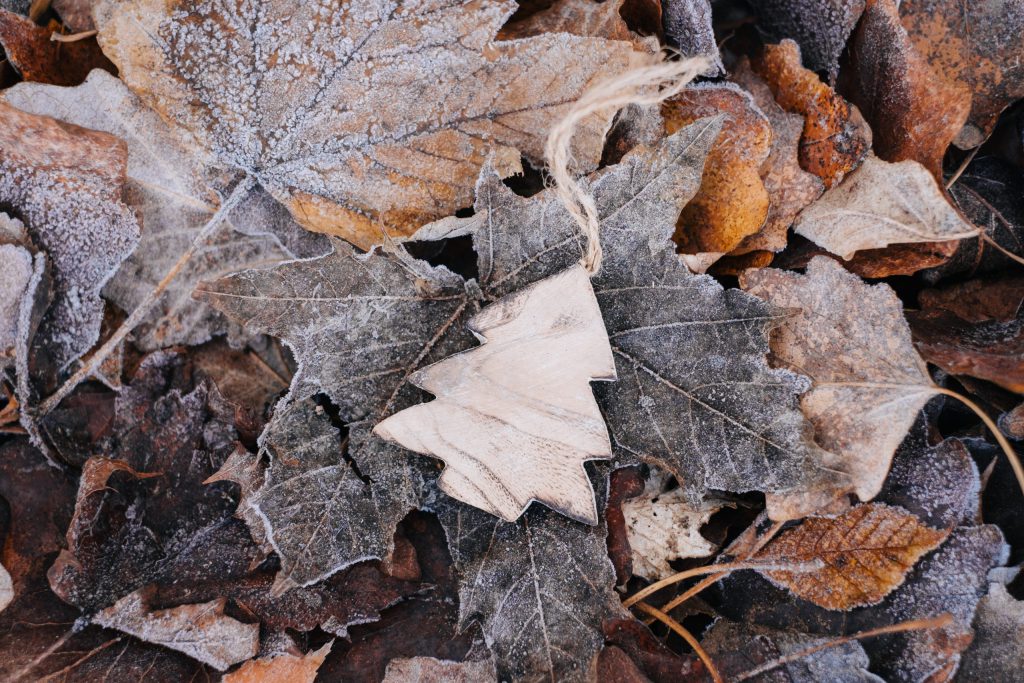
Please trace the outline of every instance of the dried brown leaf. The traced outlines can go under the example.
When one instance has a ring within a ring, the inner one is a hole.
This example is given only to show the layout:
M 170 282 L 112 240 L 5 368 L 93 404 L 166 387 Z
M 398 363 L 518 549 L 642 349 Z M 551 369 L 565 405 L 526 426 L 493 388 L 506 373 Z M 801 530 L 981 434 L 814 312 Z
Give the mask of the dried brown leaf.
M 513 21 L 501 28 L 497 35 L 499 40 L 510 40 L 533 37 L 546 33 L 557 33 L 562 32 L 585 37 L 597 37 L 625 41 L 633 40 L 635 36 L 631 32 L 620 14 L 625 0 L 557 0 L 548 8 L 535 13 L 520 21 Z
M 225 675 L 222 679 L 223 683 L 273 683 L 279 681 L 283 683 L 313 683 L 318 670 L 329 653 L 334 643 L 332 640 L 318 649 L 301 656 L 286 653 L 268 658 L 253 659 L 245 662 L 236 670 Z
M 59 366 L 75 359 L 91 347 L 98 338 L 104 309 L 99 291 L 138 244 L 140 227 L 135 215 L 123 201 L 127 153 L 123 142 L 108 134 L 29 114 L 0 103 L 0 202 L 22 220 L 34 245 L 46 254 L 53 278 L 53 301 L 42 322 L 37 343 L 43 344 Z
M 939 289 L 924 289 L 917 295 L 920 306 L 923 312 L 949 311 L 966 322 L 977 323 L 992 320 L 1007 322 L 1014 319 L 1024 306 L 1024 277 L 1011 277 L 1000 279 L 975 279 L 946 286 Z
M 777 102 L 787 111 L 798 113 L 805 117 L 803 133 L 800 144 L 799 157 L 802 168 L 820 177 L 828 189 L 837 185 L 843 177 L 858 166 L 871 149 L 871 130 L 859 111 L 818 78 L 816 74 L 801 65 L 800 48 L 792 40 L 784 40 L 779 45 L 766 45 L 762 54 L 752 62 L 754 70 L 769 84 Z
M 189 133 L 224 165 L 251 174 L 307 228 L 341 236 L 362 247 L 381 242 L 383 228 L 406 235 L 421 224 L 470 203 L 477 173 L 490 152 L 505 175 L 519 168 L 519 150 L 539 163 L 548 128 L 593 81 L 623 71 L 637 55 L 627 42 L 549 34 L 520 41 L 493 41 L 496 32 L 516 8 L 509 0 L 421 4 L 400 9 L 384 0 L 361 5 L 358 11 L 268 0 L 226 8 L 209 0 L 148 0 L 130 4 L 107 0 L 94 9 L 101 44 L 120 69 L 121 77 L 146 103 Z M 593 168 L 601 154 L 601 142 L 613 111 L 587 119 L 574 148 L 582 170 Z
M 52 0 L 51 7 L 57 12 L 65 26 L 75 33 L 90 31 L 96 29 L 92 17 L 92 7 L 97 0 Z
M 801 212 L 794 225 L 794 231 L 845 259 L 850 259 L 857 251 L 881 248 L 894 243 L 926 243 L 964 239 L 977 235 L 978 230 L 970 224 L 946 201 L 942 189 L 928 171 L 916 161 L 889 163 L 869 155 L 860 167 L 854 171 L 839 185 L 825 192 L 823 196 Z
M 841 610 L 878 603 L 902 583 L 907 572 L 920 558 L 943 542 L 950 531 L 928 528 L 919 519 L 902 509 L 878 503 L 869 503 L 858 506 L 835 518 L 811 517 L 772 540 L 757 556 L 762 559 L 796 564 L 819 560 L 825 563 L 823 569 L 807 572 L 767 571 L 763 573 L 773 581 L 785 587 L 798 596 L 828 609 Z
M 966 85 L 972 94 L 971 110 L 968 122 L 954 143 L 965 149 L 977 146 L 991 133 L 1000 112 L 1007 106 L 1024 95 L 1024 77 L 1017 65 L 1024 55 L 1019 37 L 1024 24 L 1024 6 L 1017 0 L 999 0 L 965 3 L 954 0 L 904 0 L 899 5 L 900 19 L 915 46 L 937 73 Z
M 873 130 L 873 149 L 880 158 L 892 162 L 914 160 L 926 167 L 939 182 L 943 182 L 942 162 L 945 152 L 965 123 L 971 106 L 971 92 L 964 84 L 949 80 L 945 73 L 933 69 L 912 44 L 900 22 L 897 4 L 894 0 L 868 0 L 866 9 L 851 42 L 848 61 L 842 72 L 839 87 L 844 96 L 858 107 Z
M 741 281 L 747 291 L 793 313 L 773 333 L 771 347 L 776 361 L 811 378 L 814 386 L 801 398 L 801 406 L 815 428 L 817 442 L 840 458 L 840 465 L 853 479 L 854 490 L 863 502 L 876 496 L 886 478 L 893 454 L 924 404 L 936 393 L 924 362 L 915 351 L 899 298 L 886 284 L 868 285 L 827 257 L 817 257 L 808 264 L 806 275 L 771 269 L 748 272 Z
M 696 254 L 706 252 L 724 253 L 732 250 L 745 238 L 759 231 L 765 223 L 769 207 L 769 198 L 759 171 L 769 155 L 772 136 L 771 126 L 747 92 L 730 84 L 692 86 L 662 105 L 666 131 L 670 134 L 702 118 L 724 114 L 722 130 L 708 156 L 699 190 L 682 211 L 678 222 L 676 239 L 684 252 Z
M 769 210 L 763 227 L 756 233 L 744 239 L 731 255 L 741 255 L 760 250 L 778 252 L 786 247 L 788 230 L 799 212 L 823 193 L 824 185 L 819 177 L 800 168 L 798 153 L 805 118 L 799 114 L 787 112 L 775 100 L 767 83 L 752 70 L 747 59 L 743 58 L 731 74 L 731 79 L 747 91 L 768 120 L 772 130 L 772 140 L 768 159 L 761 165 L 760 174 L 769 198 Z M 746 267 L 764 267 L 768 262 L 760 261 L 746 264 Z M 739 271 L 743 264 L 737 263 L 732 266 Z
M 114 605 L 99 612 L 93 617 L 93 621 L 105 627 L 125 632 L 142 640 L 178 651 L 222 671 L 234 664 L 252 658 L 257 654 L 259 643 L 259 625 L 243 623 L 225 614 L 226 600 L 222 598 L 206 603 L 180 606 L 168 609 L 152 610 L 145 604 L 144 596 L 137 591 L 117 601 Z
M 60 33 L 60 26 L 55 20 L 44 26 L 39 26 L 26 17 L 21 16 L 0 8 L 0 41 L 7 59 L 18 71 L 23 80 L 61 86 L 73 86 L 83 82 L 93 69 L 101 69 L 114 73 L 116 68 L 104 55 L 94 37 L 70 42 L 51 41 L 51 34 Z

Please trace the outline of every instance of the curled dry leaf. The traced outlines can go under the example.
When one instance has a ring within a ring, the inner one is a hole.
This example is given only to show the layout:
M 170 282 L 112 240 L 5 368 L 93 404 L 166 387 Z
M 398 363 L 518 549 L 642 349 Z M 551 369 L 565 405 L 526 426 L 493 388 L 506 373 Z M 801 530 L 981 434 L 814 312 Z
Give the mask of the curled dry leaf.
M 285 653 L 268 658 L 253 659 L 245 662 L 238 669 L 227 674 L 221 680 L 225 683 L 271 683 L 278 681 L 285 683 L 313 683 L 319 669 L 332 648 L 334 641 L 330 641 L 319 649 L 313 650 L 302 656 Z
M 800 168 L 798 153 L 805 118 L 800 114 L 787 112 L 775 101 L 768 84 L 750 68 L 749 60 L 743 58 L 731 74 L 731 79 L 750 94 L 756 105 L 767 118 L 771 126 L 772 140 L 769 155 L 759 170 L 769 199 L 769 210 L 763 227 L 756 233 L 745 238 L 731 254 L 740 255 L 758 251 L 779 252 L 787 246 L 787 232 L 799 212 L 823 193 L 824 185 L 821 178 Z M 747 267 L 762 267 L 765 263 L 751 264 Z
M 794 314 L 773 331 L 771 349 L 778 363 L 810 377 L 814 385 L 801 399 L 802 408 L 814 426 L 816 439 L 825 449 L 839 456 L 839 466 L 852 477 L 853 489 L 862 501 L 869 501 L 879 492 L 888 472 L 892 457 L 922 407 L 936 393 L 924 362 L 915 351 L 899 298 L 886 284 L 868 285 L 827 257 L 815 257 L 808 265 L 806 275 L 772 269 L 747 272 L 741 280 L 746 291 Z
M 1024 363 L 1020 362 L 1024 354 L 1024 315 L 1008 321 L 992 320 L 969 324 L 950 312 L 911 312 L 907 313 L 916 348 L 926 360 L 955 375 L 965 375 L 990 381 L 1018 393 L 1024 393 Z
M 979 601 L 973 623 L 974 637 L 970 646 L 963 654 L 956 680 L 962 683 L 974 681 L 1010 681 L 1019 676 L 1024 662 L 1024 602 L 1015 599 L 1001 583 L 992 583 L 989 588 L 988 594 Z
M 53 278 L 53 301 L 42 322 L 37 343 L 42 343 L 59 366 L 82 356 L 98 339 L 104 309 L 99 291 L 139 243 L 140 226 L 135 215 L 123 201 L 127 153 L 123 142 L 108 134 L 29 114 L 0 103 L 0 202 L 21 218 L 34 245 L 46 254 Z
M 939 182 L 943 182 L 942 161 L 946 150 L 966 122 L 971 103 L 971 92 L 964 84 L 949 80 L 944 72 L 934 70 L 914 46 L 901 25 L 896 0 L 868 0 L 866 9 L 851 42 L 848 61 L 843 70 L 839 87 L 844 96 L 856 105 L 870 124 L 873 132 L 873 149 L 880 158 L 892 162 L 911 160 L 921 163 Z
M 907 572 L 920 558 L 944 541 L 949 531 L 929 528 L 913 515 L 899 508 L 877 503 L 867 503 L 834 518 L 808 517 L 797 527 L 785 531 L 769 543 L 757 556 L 761 559 L 795 564 L 819 560 L 825 562 L 822 569 L 808 572 L 764 571 L 767 577 L 790 590 L 793 594 L 828 609 L 841 610 L 878 603 L 902 583 Z
M 7 59 L 17 70 L 23 80 L 62 86 L 73 86 L 83 82 L 93 68 L 114 72 L 116 67 L 104 56 L 94 37 L 67 43 L 52 41 L 51 34 L 60 33 L 60 25 L 54 20 L 46 26 L 40 26 L 28 18 L 0 8 L 0 41 Z
M 978 230 L 964 220 L 943 196 L 943 191 L 929 172 L 921 164 L 910 160 L 894 163 L 886 162 L 869 155 L 860 167 L 851 173 L 842 184 L 829 190 L 818 200 L 803 210 L 794 224 L 795 231 L 845 259 L 850 259 L 856 251 L 880 248 L 895 243 L 921 243 L 958 240 L 978 235 Z
M 517 6 L 508 0 L 451 3 L 433 2 L 399 9 L 387 2 L 372 2 L 351 13 L 345 6 L 301 6 L 279 0 L 262 0 L 225 9 L 211 0 L 149 0 L 132 4 L 105 0 L 94 9 L 101 44 L 130 88 L 168 120 L 185 129 L 223 165 L 246 172 L 289 208 L 296 220 L 309 229 L 337 234 L 363 247 L 382 241 L 382 228 L 406 234 L 428 220 L 449 214 L 471 200 L 473 183 L 487 155 L 494 150 L 503 174 L 519 170 L 519 150 L 539 162 L 548 128 L 593 81 L 623 71 L 637 55 L 628 42 L 550 34 L 515 42 L 492 39 Z M 589 118 L 578 137 L 574 155 L 585 171 L 600 159 L 601 141 L 613 112 Z
M 186 133 L 169 125 L 157 114 L 146 107 L 120 80 L 104 72 L 95 70 L 84 83 L 73 89 L 22 83 L 0 94 L 0 99 L 22 110 L 113 134 L 128 145 L 126 201 L 138 211 L 145 227 L 138 248 L 104 289 L 104 295 L 128 312 L 135 309 L 185 251 L 221 202 L 217 194 L 226 192 L 235 177 L 216 169 L 214 158 L 192 141 Z M 176 344 L 198 344 L 224 332 L 237 339 L 240 331 L 230 326 L 223 316 L 190 296 L 197 282 L 247 268 L 264 267 L 290 258 L 318 256 L 329 251 L 326 238 L 303 231 L 266 193 L 256 189 L 242 203 L 181 272 L 137 331 L 136 344 L 148 350 Z
M 430 657 L 415 657 L 413 658 L 395 658 L 388 663 L 385 676 L 382 683 L 497 683 L 493 659 L 458 662 L 440 660 Z
M 670 134 L 704 117 L 724 115 L 722 129 L 705 165 L 700 188 L 680 214 L 676 239 L 685 253 L 724 253 L 732 250 L 746 237 L 758 232 L 764 225 L 769 206 L 769 196 L 761 179 L 760 168 L 769 156 L 772 134 L 771 125 L 747 93 L 732 84 L 716 84 L 692 86 L 662 105 L 666 131 Z
M 903 0 L 899 6 L 900 18 L 916 48 L 928 61 L 936 72 L 965 84 L 972 94 L 971 109 L 968 123 L 954 142 L 964 150 L 979 145 L 991 133 L 1001 110 L 1024 95 L 1024 75 L 1016 65 L 1024 55 L 1019 36 L 1024 24 L 1024 6 L 1017 0 L 997 0 L 964 4 L 955 0 Z
M 168 609 L 152 610 L 147 606 L 141 593 L 134 592 L 117 601 L 114 605 L 99 612 L 93 618 L 94 622 L 108 628 L 119 630 L 145 641 L 178 651 L 222 671 L 232 665 L 254 657 L 259 648 L 259 625 L 243 623 L 225 614 L 226 600 L 222 598 L 206 603 L 180 606 Z
M 803 133 L 800 144 L 799 158 L 801 167 L 821 178 L 827 189 L 836 186 L 847 174 L 858 166 L 871 149 L 871 130 L 859 111 L 818 78 L 816 74 L 801 65 L 800 47 L 792 40 L 784 40 L 779 45 L 766 45 L 762 54 L 753 61 L 754 70 L 769 84 L 777 102 L 787 111 L 799 113 L 805 117 Z
M 666 41 L 684 57 L 692 57 L 702 55 L 710 57 L 711 62 L 703 75 L 709 77 L 720 76 L 724 71 L 718 46 L 712 24 L 712 10 L 710 0 L 663 0 L 662 5 L 662 24 Z
M 672 477 L 653 469 L 641 495 L 625 501 L 622 505 L 632 556 L 633 573 L 653 582 L 675 573 L 668 561 L 710 556 L 718 547 L 700 535 L 700 528 L 723 504 L 713 500 L 703 501 L 696 506 L 690 504 L 681 488 L 666 490 L 666 485 Z
M 799 45 L 807 67 L 813 71 L 826 72 L 830 82 L 834 82 L 839 69 L 839 59 L 865 7 L 865 0 L 754 0 L 752 3 L 756 11 L 760 25 L 776 39 L 790 38 Z

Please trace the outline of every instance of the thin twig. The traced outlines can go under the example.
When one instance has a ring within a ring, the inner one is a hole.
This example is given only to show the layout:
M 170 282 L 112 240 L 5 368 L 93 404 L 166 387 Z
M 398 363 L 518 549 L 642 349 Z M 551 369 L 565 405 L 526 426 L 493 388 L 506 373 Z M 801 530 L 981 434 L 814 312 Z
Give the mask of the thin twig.
M 935 629 L 945 627 L 953 622 L 952 616 L 947 613 L 928 619 L 911 620 L 888 626 L 876 628 L 837 638 L 776 659 L 765 663 L 751 670 L 738 675 L 733 681 L 737 683 L 754 678 L 774 669 L 804 658 L 823 650 L 840 646 L 853 641 L 883 635 L 910 631 Z
M 726 576 L 729 572 L 723 572 L 709 575 L 680 595 L 674 598 L 662 607 L 663 611 L 670 613 L 679 605 L 683 604 Z M 758 538 L 753 548 L 741 558 L 742 562 L 748 560 L 759 552 L 784 526 L 784 522 L 777 522 L 762 536 Z
M 1020 264 L 1024 265 L 1024 258 L 1012 252 L 1001 245 L 982 228 L 978 228 L 978 235 L 980 239 L 986 242 L 1000 252 L 1012 260 Z
M 670 616 L 662 611 L 645 603 L 639 602 L 635 607 L 659 620 L 680 636 L 687 642 L 704 664 L 714 683 L 725 683 L 710 657 L 694 636 L 684 627 Z
M 946 183 L 945 188 L 948 191 L 957 181 L 975 157 L 982 146 L 980 145 L 971 150 L 971 151 L 965 158 L 948 182 Z
M 761 570 L 778 570 L 798 573 L 819 570 L 822 566 L 820 561 L 806 563 L 764 562 L 740 562 L 710 565 L 694 568 L 677 573 L 654 583 L 626 599 L 622 604 L 628 608 L 656 592 L 666 587 L 693 577 L 710 574 L 723 573 L 746 569 Z
M 57 391 L 42 402 L 34 412 L 38 416 L 46 415 L 56 407 L 78 384 L 87 379 L 117 346 L 149 313 L 160 297 L 192 257 L 215 231 L 230 212 L 252 188 L 255 182 L 250 175 L 237 184 L 233 191 L 195 237 L 189 247 L 164 277 L 146 296 L 122 324 L 110 337 Z
M 50 37 L 51 42 L 71 43 L 90 38 L 99 34 L 97 30 L 91 30 L 70 34 L 61 34 L 57 32 L 53 32 Z

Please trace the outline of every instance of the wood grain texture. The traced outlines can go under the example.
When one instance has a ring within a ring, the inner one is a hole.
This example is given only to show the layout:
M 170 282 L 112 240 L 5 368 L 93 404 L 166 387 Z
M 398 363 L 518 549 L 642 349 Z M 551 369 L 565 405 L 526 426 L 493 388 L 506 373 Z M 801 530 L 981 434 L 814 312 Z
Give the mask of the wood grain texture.
M 574 519 L 596 525 L 597 513 L 593 491 L 583 465 L 586 460 L 611 458 L 609 433 L 592 392 L 590 380 L 616 380 L 614 361 L 599 307 L 585 270 L 577 265 L 502 299 L 470 319 L 467 325 L 483 344 L 424 368 L 409 378 L 413 383 L 435 395 L 438 399 L 403 410 L 376 425 L 374 432 L 411 450 L 443 460 L 447 466 L 439 479 L 440 488 L 455 498 L 509 521 L 515 521 L 532 501 L 538 501 Z

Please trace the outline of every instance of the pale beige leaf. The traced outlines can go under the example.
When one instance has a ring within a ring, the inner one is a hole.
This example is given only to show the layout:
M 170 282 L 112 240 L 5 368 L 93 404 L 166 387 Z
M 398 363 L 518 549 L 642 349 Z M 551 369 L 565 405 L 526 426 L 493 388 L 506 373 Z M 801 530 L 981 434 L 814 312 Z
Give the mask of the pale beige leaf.
M 414 657 L 412 658 L 398 658 L 389 662 L 385 674 L 384 683 L 494 683 L 498 681 L 493 659 L 459 662 L 440 660 L 430 657 Z
M 964 220 L 943 196 L 943 192 L 927 169 L 912 159 L 891 164 L 869 154 L 861 166 L 847 176 L 841 184 L 829 190 L 819 199 L 801 212 L 794 225 L 794 231 L 828 250 L 848 260 L 859 250 L 881 248 L 891 244 L 919 243 L 957 240 L 977 236 L 978 230 Z
M 806 275 L 773 269 L 746 272 L 740 282 L 747 291 L 781 308 L 792 309 L 792 315 L 773 331 L 770 347 L 778 363 L 812 378 L 813 386 L 801 399 L 801 407 L 814 426 L 816 440 L 827 450 L 839 456 L 843 467 L 853 479 L 855 493 L 865 502 L 878 494 L 890 466 L 892 457 L 923 405 L 936 393 L 924 363 L 914 348 L 899 298 L 886 284 L 868 285 L 828 257 L 817 257 L 809 263 Z
M 718 547 L 700 535 L 700 528 L 723 504 L 711 498 L 696 505 L 691 504 L 681 486 L 666 492 L 665 485 L 671 476 L 652 468 L 643 493 L 638 497 L 626 500 L 622 505 L 632 557 L 633 573 L 654 582 L 675 572 L 668 561 L 710 556 Z
M 877 503 L 872 503 L 859 506 L 836 518 L 810 517 L 798 526 L 782 533 L 761 551 L 758 558 L 796 564 L 819 560 L 825 564 L 821 569 L 809 572 L 765 571 L 766 577 L 790 590 L 793 594 L 828 609 L 841 610 L 877 603 L 903 583 L 906 574 L 922 556 L 942 543 L 949 534 L 949 530 L 932 529 L 904 509 Z
M 313 683 L 319 669 L 335 642 L 331 641 L 317 650 L 313 650 L 302 656 L 284 653 L 273 657 L 254 659 L 245 662 L 237 670 L 227 674 L 221 679 L 223 683 Z
M 14 592 L 12 578 L 7 569 L 0 564 L 0 611 L 6 608 L 12 601 L 14 597 Z
M 512 41 L 495 41 L 495 34 L 517 7 L 511 0 L 431 0 L 406 6 L 386 0 L 327 5 L 271 0 L 226 5 L 212 0 L 103 0 L 94 11 L 101 46 L 119 68 L 121 77 L 147 104 L 189 132 L 224 165 L 251 174 L 307 228 L 339 235 L 360 246 L 381 242 L 384 228 L 404 233 L 472 202 L 474 182 L 485 159 L 494 152 L 496 167 L 506 175 L 519 169 L 520 152 L 540 162 L 548 129 L 590 84 L 625 70 L 638 55 L 629 42 L 553 34 Z M 614 112 L 604 112 L 585 121 L 573 151 L 581 171 L 595 167 L 600 158 L 603 136 Z
M 149 610 L 141 593 L 136 591 L 120 599 L 113 605 L 97 613 L 93 619 L 96 624 L 125 632 L 142 640 L 178 651 L 222 671 L 234 664 L 250 659 L 257 654 L 259 643 L 259 624 L 245 624 L 224 614 L 226 599 L 221 598 L 205 603 L 183 605 L 169 609 Z
M 30 289 L 34 271 L 34 258 L 27 246 L 30 242 L 22 223 L 0 211 L 0 368 L 10 363 L 14 357 L 19 336 L 19 322 L 26 295 Z
M 407 408 L 377 424 L 373 432 L 409 449 L 444 460 L 447 466 L 439 479 L 440 488 L 453 497 L 512 522 L 535 500 L 580 521 L 597 524 L 596 502 L 583 462 L 612 457 L 607 427 L 588 383 L 593 380 L 615 380 L 615 365 L 601 313 L 586 271 L 578 265 L 527 287 L 487 307 L 468 321 L 467 326 L 484 344 L 416 371 L 409 381 L 437 396 L 436 400 Z

